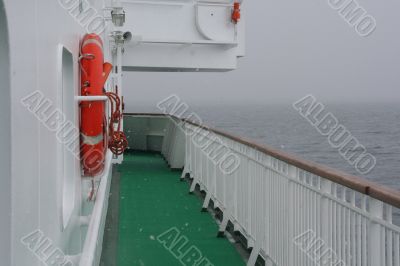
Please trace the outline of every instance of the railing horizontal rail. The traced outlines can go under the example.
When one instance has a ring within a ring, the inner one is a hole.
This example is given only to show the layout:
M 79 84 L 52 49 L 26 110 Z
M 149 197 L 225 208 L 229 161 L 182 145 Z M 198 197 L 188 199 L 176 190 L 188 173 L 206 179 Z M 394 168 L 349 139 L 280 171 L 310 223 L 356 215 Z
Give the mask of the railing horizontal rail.
M 243 137 L 239 137 L 221 130 L 210 127 L 185 119 L 170 115 L 173 118 L 178 119 L 195 126 L 209 131 L 232 140 L 250 147 L 258 151 L 268 155 L 313 174 L 317 175 L 361 193 L 396 207 L 400 209 L 400 191 L 386 187 L 360 177 L 349 174 L 308 160 L 303 159 L 289 153 L 264 145 L 260 145 L 249 139 Z M 167 116 L 167 115 L 155 113 L 126 113 L 123 115 L 139 116 L 143 115 L 148 116 Z

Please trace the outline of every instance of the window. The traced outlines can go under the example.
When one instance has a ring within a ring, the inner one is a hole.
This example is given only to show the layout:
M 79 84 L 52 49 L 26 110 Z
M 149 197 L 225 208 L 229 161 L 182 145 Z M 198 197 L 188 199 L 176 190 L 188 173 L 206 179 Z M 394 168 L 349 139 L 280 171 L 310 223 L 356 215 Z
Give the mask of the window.
M 60 191 L 62 195 L 61 202 L 62 230 L 67 227 L 72 215 L 75 206 L 76 184 L 79 175 L 77 175 L 77 167 L 79 167 L 79 161 L 76 157 L 70 146 L 69 141 L 65 141 L 62 137 L 60 142 L 59 140 L 59 155 L 59 167 L 58 167 L 61 189 Z M 62 46 L 60 46 L 60 55 L 61 67 L 59 70 L 59 88 L 58 95 L 61 97 L 59 102 L 61 111 L 65 117 L 65 121 L 71 125 L 70 127 L 62 127 L 65 132 L 61 132 L 63 136 L 67 136 L 69 131 L 71 130 L 71 126 L 76 126 L 76 112 L 77 107 L 75 103 L 75 93 L 74 64 L 73 55 L 69 50 Z

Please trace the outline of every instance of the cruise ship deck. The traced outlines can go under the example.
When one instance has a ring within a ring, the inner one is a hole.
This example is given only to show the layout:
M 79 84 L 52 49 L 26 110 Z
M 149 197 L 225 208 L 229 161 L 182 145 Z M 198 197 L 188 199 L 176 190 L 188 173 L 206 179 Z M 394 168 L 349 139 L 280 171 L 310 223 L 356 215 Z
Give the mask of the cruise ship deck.
M 227 238 L 217 238 L 218 226 L 216 221 L 209 212 L 201 212 L 202 204 L 201 199 L 197 196 L 189 193 L 189 183 L 180 181 L 181 171 L 170 169 L 161 154 L 152 152 L 130 152 L 125 155 L 123 164 L 117 168 L 111 188 L 111 195 L 103 246 L 102 265 L 116 265 L 120 266 L 145 265 L 194 265 L 194 259 L 200 265 L 245 265 L 244 260 L 235 247 Z

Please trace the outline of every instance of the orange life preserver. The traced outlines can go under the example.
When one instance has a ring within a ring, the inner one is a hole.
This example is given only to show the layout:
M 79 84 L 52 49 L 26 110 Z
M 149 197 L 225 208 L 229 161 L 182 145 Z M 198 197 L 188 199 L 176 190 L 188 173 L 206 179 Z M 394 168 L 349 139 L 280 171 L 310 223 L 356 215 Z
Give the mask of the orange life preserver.
M 80 125 L 81 141 L 81 147 L 80 147 L 83 175 L 92 177 L 102 172 L 104 168 L 105 157 L 107 146 L 106 134 L 107 130 L 105 118 L 105 105 L 104 101 L 97 101 L 87 102 L 81 102 L 80 109 L 81 121 Z M 101 38 L 95 34 L 86 34 L 82 41 L 80 62 L 81 66 L 81 96 L 99 96 L 104 95 L 104 85 L 112 69 L 111 63 L 104 63 L 103 44 Z

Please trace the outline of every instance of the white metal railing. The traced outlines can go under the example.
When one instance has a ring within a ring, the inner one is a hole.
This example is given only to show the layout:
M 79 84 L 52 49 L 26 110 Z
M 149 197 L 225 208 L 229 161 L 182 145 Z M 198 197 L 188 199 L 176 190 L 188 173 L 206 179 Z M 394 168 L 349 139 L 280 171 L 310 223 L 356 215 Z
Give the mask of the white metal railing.
M 79 266 L 92 266 L 99 265 L 101 256 L 105 224 L 108 205 L 110 186 L 111 186 L 112 172 L 112 154 L 109 150 L 106 155 L 106 162 L 104 171 L 100 178 L 100 184 L 98 190 L 96 194 L 96 201 L 94 205 L 92 213 L 90 214 L 88 228 L 82 250 L 82 254 L 79 254 Z
M 327 174 L 316 174 L 329 172 L 329 168 L 320 169 L 314 164 L 307 165 L 306 161 L 291 163 L 292 159 L 279 155 L 275 156 L 274 151 L 266 152 L 266 148 L 261 149 L 215 131 L 210 135 L 210 129 L 188 122 L 184 126 L 186 137 L 185 167 L 184 174 L 189 174 L 194 179 L 191 190 L 198 184 L 207 194 L 204 206 L 207 207 L 210 199 L 214 201 L 214 206 L 220 208 L 224 213 L 220 231 L 225 230 L 228 221 L 233 223 L 236 231 L 240 231 L 248 240 L 248 246 L 253 248 L 248 264 L 253 266 L 259 254 L 271 264 L 282 266 L 313 265 L 380 266 L 400 266 L 400 227 L 394 220 L 398 219 L 399 193 L 352 177 L 340 172 L 335 172 L 331 176 Z M 240 166 L 231 174 L 224 173 L 204 149 L 204 145 L 210 145 L 211 150 L 222 144 L 215 142 L 215 133 L 223 144 L 240 158 Z M 199 144 L 194 135 L 203 134 L 203 141 Z M 294 166 L 303 165 L 308 167 Z

